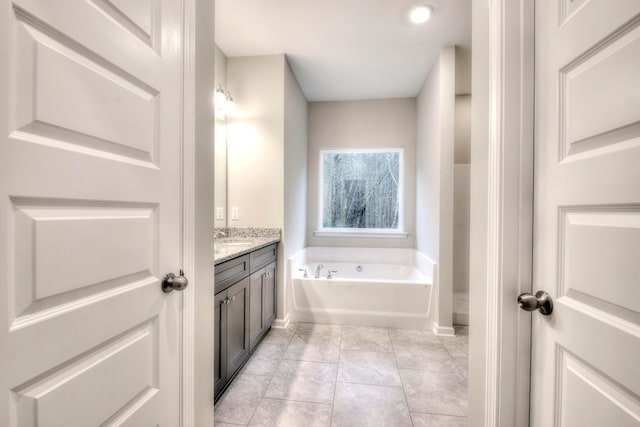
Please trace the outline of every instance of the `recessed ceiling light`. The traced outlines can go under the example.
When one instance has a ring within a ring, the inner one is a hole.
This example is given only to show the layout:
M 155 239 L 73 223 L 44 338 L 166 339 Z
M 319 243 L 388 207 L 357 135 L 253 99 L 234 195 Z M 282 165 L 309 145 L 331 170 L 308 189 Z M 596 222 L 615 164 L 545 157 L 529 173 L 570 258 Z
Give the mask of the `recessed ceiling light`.
M 410 21 L 414 24 L 422 24 L 429 20 L 432 12 L 432 7 L 428 5 L 420 5 L 411 9 L 409 17 L 410 17 Z

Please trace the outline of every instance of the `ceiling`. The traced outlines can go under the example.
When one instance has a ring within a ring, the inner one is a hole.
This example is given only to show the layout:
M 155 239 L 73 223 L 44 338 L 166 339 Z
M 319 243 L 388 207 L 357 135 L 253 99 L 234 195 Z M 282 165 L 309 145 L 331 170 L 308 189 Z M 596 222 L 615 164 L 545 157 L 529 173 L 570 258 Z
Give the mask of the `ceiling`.
M 441 46 L 453 44 L 460 46 L 467 64 L 470 64 L 471 32 L 471 0 L 428 0 L 422 1 L 402 0 L 216 0 L 215 29 L 216 43 L 228 57 L 263 55 L 285 53 L 307 99 L 313 101 L 412 97 L 416 96 Z M 425 24 L 416 26 L 409 23 L 408 12 L 411 6 L 423 3 L 433 5 L 432 18 Z

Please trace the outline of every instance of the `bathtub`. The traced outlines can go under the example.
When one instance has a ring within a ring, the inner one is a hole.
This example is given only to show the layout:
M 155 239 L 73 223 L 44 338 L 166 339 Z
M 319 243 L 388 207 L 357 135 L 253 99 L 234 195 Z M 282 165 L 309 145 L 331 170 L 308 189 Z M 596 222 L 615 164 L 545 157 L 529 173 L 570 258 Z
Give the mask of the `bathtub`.
M 428 329 L 433 327 L 432 311 L 434 263 L 422 254 L 409 249 L 355 248 L 308 247 L 288 259 L 289 287 L 292 298 L 291 311 L 291 321 L 303 322 L 335 323 L 390 327 Z M 319 280 L 313 277 L 319 263 L 323 265 Z M 326 277 L 329 271 L 336 271 L 330 280 Z M 303 278 L 305 268 L 309 278 Z

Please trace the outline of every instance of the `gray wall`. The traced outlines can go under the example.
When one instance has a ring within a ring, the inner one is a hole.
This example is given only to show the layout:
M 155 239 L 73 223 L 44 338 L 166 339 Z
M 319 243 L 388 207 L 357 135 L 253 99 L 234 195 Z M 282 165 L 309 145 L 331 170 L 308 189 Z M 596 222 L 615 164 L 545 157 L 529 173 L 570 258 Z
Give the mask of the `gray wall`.
M 226 163 L 227 150 L 226 131 L 226 123 L 216 117 L 215 124 L 215 149 L 214 153 L 215 161 L 215 208 L 222 207 L 224 210 L 225 219 L 215 219 L 215 227 L 225 227 L 227 222 L 226 201 L 227 196 L 226 185 L 226 176 L 227 172 Z M 227 57 L 217 45 L 215 47 L 215 84 L 221 84 L 223 88 L 227 89 Z
M 415 220 L 415 152 L 416 130 L 416 103 L 414 98 L 323 102 L 309 102 L 309 123 L 307 227 L 308 246 L 396 247 L 414 248 Z M 330 148 L 404 148 L 404 173 L 402 177 L 404 184 L 404 231 L 409 232 L 409 237 L 400 239 L 386 238 L 316 237 L 312 232 L 318 228 L 318 192 L 319 150 Z
M 469 201 L 470 187 L 471 113 L 471 95 L 458 95 L 455 99 L 455 131 L 454 154 L 454 202 L 453 265 L 453 293 L 469 293 L 469 231 L 470 218 Z

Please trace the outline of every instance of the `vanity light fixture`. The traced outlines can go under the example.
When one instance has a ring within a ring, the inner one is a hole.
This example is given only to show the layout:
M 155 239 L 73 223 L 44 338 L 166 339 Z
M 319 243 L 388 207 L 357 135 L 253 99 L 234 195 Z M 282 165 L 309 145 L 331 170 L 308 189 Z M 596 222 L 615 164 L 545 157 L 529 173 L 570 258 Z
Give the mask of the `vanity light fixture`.
M 220 83 L 218 83 L 215 91 L 214 98 L 214 103 L 215 113 L 216 117 L 224 119 L 225 115 L 233 115 L 236 111 L 236 107 L 232 97 L 229 91 L 225 91 L 222 87 Z
M 225 108 L 224 106 L 225 112 L 226 114 L 232 116 L 236 114 L 237 108 L 233 99 L 228 91 L 227 91 L 225 95 L 226 95 Z
M 221 85 L 221 84 L 218 83 L 215 91 L 214 98 L 214 105 L 216 110 L 224 110 L 227 97 Z
M 410 21 L 414 24 L 418 25 L 424 23 L 429 20 L 434 9 L 429 5 L 421 4 L 423 5 L 418 5 L 412 8 L 409 14 Z

